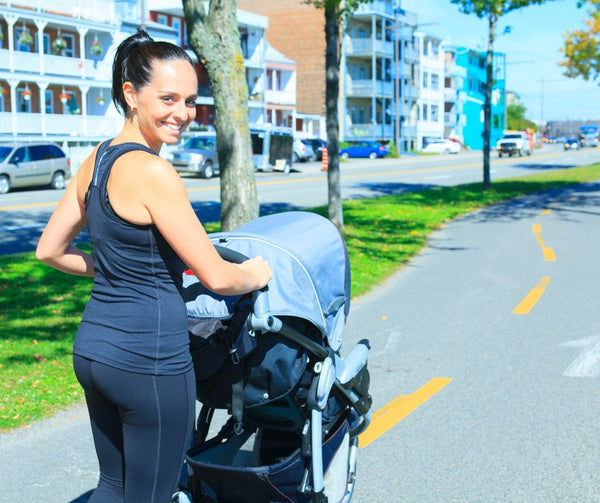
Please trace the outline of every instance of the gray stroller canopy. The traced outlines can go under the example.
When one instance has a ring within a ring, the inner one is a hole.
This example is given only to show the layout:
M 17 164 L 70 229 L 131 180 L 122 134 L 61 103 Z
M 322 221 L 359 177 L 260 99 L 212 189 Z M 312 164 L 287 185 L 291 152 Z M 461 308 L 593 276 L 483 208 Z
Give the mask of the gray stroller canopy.
M 314 213 L 297 211 L 276 214 L 258 218 L 231 232 L 216 233 L 209 235 L 213 244 L 234 250 L 250 258 L 260 255 L 268 261 L 274 274 L 268 286 L 268 296 L 271 314 L 278 316 L 291 316 L 306 319 L 316 326 L 327 339 L 330 347 L 336 352 L 342 344 L 344 326 L 350 303 L 350 270 L 346 246 L 338 230 L 329 220 Z M 216 307 L 207 302 L 203 295 L 187 303 L 188 313 L 191 318 L 203 318 L 211 316 L 210 311 Z M 211 313 L 218 317 L 220 313 Z

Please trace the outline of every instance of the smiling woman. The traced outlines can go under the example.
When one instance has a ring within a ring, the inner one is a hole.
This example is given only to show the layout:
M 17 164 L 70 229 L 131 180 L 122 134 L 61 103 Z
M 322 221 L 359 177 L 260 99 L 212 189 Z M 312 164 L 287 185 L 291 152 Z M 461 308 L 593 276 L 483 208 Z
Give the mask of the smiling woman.
M 219 256 L 193 210 L 182 181 L 172 166 L 158 155 L 162 144 L 175 144 L 195 115 L 197 80 L 191 60 L 184 50 L 170 43 L 153 41 L 143 30 L 120 43 L 113 64 L 113 102 L 125 116 L 124 126 L 116 138 L 101 143 L 81 166 L 53 214 L 38 244 L 36 257 L 60 271 L 82 276 L 94 276 L 94 285 L 73 345 L 73 362 L 76 375 L 85 392 L 101 470 L 100 483 L 89 502 L 136 501 L 167 501 L 174 490 L 194 422 L 195 397 L 185 304 L 182 297 L 182 272 L 189 267 L 205 286 L 218 294 L 242 294 L 264 287 L 272 275 L 269 266 L 260 256 L 237 265 L 225 261 Z M 72 241 L 87 224 L 92 248 L 91 255 L 75 247 Z

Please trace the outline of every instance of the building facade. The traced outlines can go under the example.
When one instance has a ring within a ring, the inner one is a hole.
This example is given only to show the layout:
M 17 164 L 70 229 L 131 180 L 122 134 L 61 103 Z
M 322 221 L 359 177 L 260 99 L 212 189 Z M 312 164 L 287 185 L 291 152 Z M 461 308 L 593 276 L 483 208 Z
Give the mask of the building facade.
M 464 144 L 469 148 L 475 150 L 483 150 L 484 113 L 486 74 L 486 52 L 479 51 L 459 46 L 456 50 L 456 64 L 465 69 L 465 77 L 463 82 L 464 102 L 462 106 L 462 112 L 464 116 L 463 137 Z M 501 138 L 506 127 L 506 100 L 505 77 L 505 55 L 501 53 L 493 53 L 493 83 L 491 101 L 491 123 L 490 138 L 492 148 L 497 140 Z

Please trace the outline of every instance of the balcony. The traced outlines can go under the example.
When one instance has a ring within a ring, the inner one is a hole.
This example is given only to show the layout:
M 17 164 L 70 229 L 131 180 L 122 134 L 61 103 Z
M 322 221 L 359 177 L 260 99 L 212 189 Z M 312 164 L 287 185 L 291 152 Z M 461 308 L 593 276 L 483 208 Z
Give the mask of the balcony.
M 52 2 L 45 0 L 6 0 L 0 2 L 0 6 L 29 11 L 37 13 L 45 13 L 90 21 L 97 23 L 117 24 L 118 20 L 114 1 L 104 0 L 96 0 L 92 2 L 88 0 L 52 0 Z
M 278 105 L 295 106 L 296 102 L 296 97 L 295 92 L 286 91 L 278 90 L 267 90 L 265 96 L 265 101 L 270 104 Z
M 392 17 L 394 13 L 392 4 L 383 0 L 373 0 L 372 2 L 359 4 L 359 5 L 354 13 L 355 16 L 358 16 L 366 14 L 385 14 Z
M 345 37 L 344 48 L 348 56 L 370 56 L 374 54 L 383 54 L 391 57 L 393 55 L 394 47 L 393 42 L 384 41 L 379 39 L 349 37 Z
M 392 97 L 394 93 L 394 84 L 390 81 L 383 81 L 379 80 L 373 81 L 372 79 L 362 80 L 348 79 L 345 88 L 345 93 L 347 97 L 364 97 L 383 96 Z
M 458 93 L 457 89 L 449 88 L 445 88 L 444 91 L 444 100 L 447 102 L 456 102 L 458 98 Z
M 347 125 L 346 133 L 344 135 L 344 141 L 373 140 L 392 139 L 394 135 L 394 128 L 392 124 L 363 123 L 365 124 L 353 124 Z
M 13 131 L 13 114 L 6 112 L 0 112 L 0 135 L 17 135 L 22 136 L 27 135 L 44 136 L 62 132 L 61 137 L 70 136 L 76 138 L 82 135 L 106 137 L 117 135 L 122 125 L 122 120 L 116 120 L 115 116 L 90 116 L 62 114 L 15 113 L 15 125 L 17 131 Z
M 7 49 L 0 49 L 0 71 L 21 72 L 29 74 L 33 71 L 37 72 L 41 75 L 48 75 L 59 76 L 63 78 L 86 79 L 90 79 L 94 81 L 111 80 L 111 61 L 107 59 L 101 61 L 97 61 L 93 59 L 84 59 L 29 52 L 14 51 L 11 57 L 11 52 Z

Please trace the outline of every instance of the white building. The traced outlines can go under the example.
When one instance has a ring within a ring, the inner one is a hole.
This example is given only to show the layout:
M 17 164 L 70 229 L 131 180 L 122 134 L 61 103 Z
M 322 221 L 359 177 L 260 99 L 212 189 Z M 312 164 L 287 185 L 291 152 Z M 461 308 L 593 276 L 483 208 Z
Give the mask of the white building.
M 417 106 L 413 113 L 417 114 L 417 150 L 425 147 L 429 138 L 440 138 L 444 136 L 445 84 L 445 54 L 444 45 L 440 39 L 417 31 L 415 35 L 417 42 L 417 48 L 419 57 L 418 74 L 417 78 L 420 85 L 420 93 L 417 100 Z

